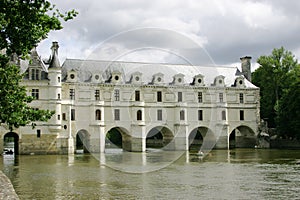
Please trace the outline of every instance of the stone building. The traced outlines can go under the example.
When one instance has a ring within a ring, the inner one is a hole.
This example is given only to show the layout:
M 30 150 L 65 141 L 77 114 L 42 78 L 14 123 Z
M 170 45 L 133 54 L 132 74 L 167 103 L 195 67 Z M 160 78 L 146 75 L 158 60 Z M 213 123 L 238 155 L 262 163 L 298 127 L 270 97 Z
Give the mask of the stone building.
M 251 83 L 250 57 L 241 58 L 241 69 L 223 66 L 198 66 L 108 61 L 68 59 L 61 65 L 58 58 L 58 43 L 53 41 L 52 54 L 48 62 L 44 62 L 34 49 L 31 54 L 32 62 L 24 69 L 26 75 L 22 83 L 27 87 L 29 94 L 37 98 L 30 105 L 37 109 L 47 109 L 55 111 L 55 115 L 47 122 L 35 122 L 37 128 L 33 129 L 30 124 L 10 132 L 5 126 L 1 127 L 0 152 L 3 148 L 5 137 L 13 137 L 16 151 L 21 154 L 39 153 L 41 154 L 60 153 L 64 154 L 73 153 L 79 148 L 79 139 L 83 144 L 85 150 L 91 152 L 104 152 L 108 142 L 107 133 L 118 133 L 121 137 L 123 150 L 130 151 L 144 152 L 150 146 L 157 142 L 169 150 L 188 150 L 190 145 L 199 142 L 203 148 L 255 147 L 259 120 L 259 89 Z

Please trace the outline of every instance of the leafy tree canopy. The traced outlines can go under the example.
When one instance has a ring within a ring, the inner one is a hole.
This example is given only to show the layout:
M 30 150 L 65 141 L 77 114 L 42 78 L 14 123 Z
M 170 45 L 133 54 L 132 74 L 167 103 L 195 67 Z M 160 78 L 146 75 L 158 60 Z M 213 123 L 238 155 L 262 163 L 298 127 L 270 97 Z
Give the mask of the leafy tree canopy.
M 22 58 L 26 57 L 33 47 L 37 45 L 41 40 L 45 39 L 50 31 L 62 29 L 61 21 L 63 20 L 67 21 L 75 17 L 78 13 L 74 10 L 68 11 L 63 14 L 48 1 L 44 0 L 0 0 L 0 83 L 0 122 L 7 124 L 10 130 L 23 126 L 33 121 L 47 121 L 55 113 L 48 110 L 38 110 L 31 108 L 28 104 L 34 99 L 31 97 L 26 95 L 26 88 L 19 84 L 24 76 L 20 74 L 20 68 L 12 62 L 10 62 L 12 57 Z
M 288 99 L 291 101 L 296 101 L 296 96 L 289 96 L 293 98 L 288 98 L 286 97 L 295 83 L 297 79 L 295 74 L 298 69 L 298 62 L 294 55 L 290 52 L 281 47 L 281 48 L 273 50 L 271 55 L 266 56 L 264 55 L 259 57 L 257 61 L 261 66 L 252 74 L 252 79 L 253 83 L 260 87 L 260 91 L 261 97 L 260 101 L 261 107 L 261 117 L 266 118 L 269 124 L 269 127 L 274 127 L 279 128 L 279 123 L 286 123 L 286 119 L 282 118 L 285 114 L 283 115 L 287 111 L 282 110 L 284 105 Z M 296 107 L 292 108 L 295 109 Z

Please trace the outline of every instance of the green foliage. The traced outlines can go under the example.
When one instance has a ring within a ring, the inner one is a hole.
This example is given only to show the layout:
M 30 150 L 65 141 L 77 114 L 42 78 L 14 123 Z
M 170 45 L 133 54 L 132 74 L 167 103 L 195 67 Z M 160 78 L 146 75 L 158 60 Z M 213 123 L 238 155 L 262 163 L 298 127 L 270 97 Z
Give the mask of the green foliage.
M 283 129 L 280 129 L 280 124 L 286 124 L 288 119 L 287 114 L 287 109 L 284 108 L 291 106 L 290 103 L 296 101 L 297 97 L 290 93 L 295 90 L 297 86 L 294 85 L 297 79 L 295 75 L 295 71 L 298 67 L 297 60 L 294 55 L 290 52 L 281 47 L 281 48 L 273 50 L 271 55 L 267 56 L 260 56 L 257 61 L 261 65 L 252 75 L 252 80 L 254 84 L 260 87 L 260 93 L 261 97 L 260 101 L 261 107 L 261 118 L 267 118 L 269 127 L 274 127 L 278 128 L 283 134 Z M 288 105 L 284 105 L 289 102 L 286 100 L 290 101 Z M 295 132 L 291 132 L 291 134 L 295 134 Z M 294 102 L 295 107 L 293 109 L 297 107 Z
M 59 10 L 55 9 L 55 5 L 51 5 L 51 3 L 45 0 L 0 0 L 0 31 L 0 49 L 6 49 L 7 56 L 15 53 L 19 56 L 26 56 L 32 48 L 42 40 L 46 38 L 48 34 L 51 30 L 58 30 L 62 29 L 62 26 L 60 20 L 64 20 L 66 21 L 71 19 L 77 15 L 77 12 L 73 10 L 69 11 L 64 14 L 60 13 Z
M 283 95 L 279 102 L 278 109 L 278 115 L 276 119 L 278 119 L 276 121 L 278 125 L 278 129 L 282 135 L 289 137 L 300 139 L 300 65 L 298 65 L 295 69 L 288 73 L 290 86 L 284 90 Z
M 37 45 L 41 40 L 45 39 L 50 31 L 62 29 L 61 20 L 67 21 L 73 18 L 78 14 L 74 9 L 63 14 L 48 1 L 44 0 L 0 0 L 0 98 L 0 122 L 7 124 L 11 131 L 15 128 L 22 126 L 34 121 L 47 121 L 55 113 L 48 110 L 37 110 L 32 108 L 28 105 L 34 98 L 26 95 L 26 88 L 19 84 L 23 77 L 20 73 L 19 67 L 9 62 L 9 58 L 14 57 L 20 58 L 25 58 L 33 47 Z

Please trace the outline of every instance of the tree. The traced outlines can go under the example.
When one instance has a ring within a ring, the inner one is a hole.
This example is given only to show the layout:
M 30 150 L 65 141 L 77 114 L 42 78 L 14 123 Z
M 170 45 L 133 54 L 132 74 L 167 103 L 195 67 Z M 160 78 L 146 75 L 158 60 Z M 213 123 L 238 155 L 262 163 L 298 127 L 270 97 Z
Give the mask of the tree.
M 276 119 L 276 121 L 278 125 L 278 129 L 281 135 L 288 137 L 300 139 L 300 65 L 296 65 L 298 66 L 296 67 L 288 73 L 289 82 L 290 84 L 288 88 L 287 88 L 283 91 L 283 95 L 279 102 L 278 111 L 278 115 Z
M 294 55 L 290 52 L 281 47 L 281 48 L 273 50 L 271 55 L 267 56 L 260 56 L 257 61 L 261 65 L 252 75 L 252 82 L 260 88 L 261 101 L 260 99 L 261 107 L 261 117 L 266 118 L 270 127 L 277 127 L 276 120 L 278 113 L 280 99 L 282 98 L 285 89 L 289 88 L 290 85 L 288 73 L 294 69 L 297 65 L 297 60 Z
M 0 122 L 8 125 L 10 130 L 23 126 L 33 121 L 47 121 L 52 116 L 54 112 L 47 110 L 36 110 L 27 105 L 34 99 L 26 95 L 26 88 L 21 86 L 19 84 L 23 77 L 20 73 L 20 70 L 16 63 L 13 63 L 11 58 L 25 58 L 33 47 L 37 45 L 41 40 L 45 39 L 50 31 L 62 29 L 61 21 L 63 20 L 68 21 L 77 15 L 77 12 L 73 10 L 67 12 L 63 14 L 48 1 L 44 0 L 0 0 L 0 55 Z

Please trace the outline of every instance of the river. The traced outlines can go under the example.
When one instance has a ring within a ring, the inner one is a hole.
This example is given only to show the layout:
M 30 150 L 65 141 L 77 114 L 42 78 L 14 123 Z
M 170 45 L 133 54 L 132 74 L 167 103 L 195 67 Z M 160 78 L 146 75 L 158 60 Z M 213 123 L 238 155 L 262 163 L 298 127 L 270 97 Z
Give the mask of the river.
M 193 153 L 185 152 L 152 151 L 145 153 L 131 153 L 112 150 L 104 155 L 91 154 L 71 155 L 47 155 L 15 156 L 9 155 L 1 157 L 0 168 L 11 180 L 20 199 L 290 199 L 300 199 L 299 189 L 300 185 L 300 150 L 248 149 L 234 149 L 232 150 L 213 150 L 204 156 Z

